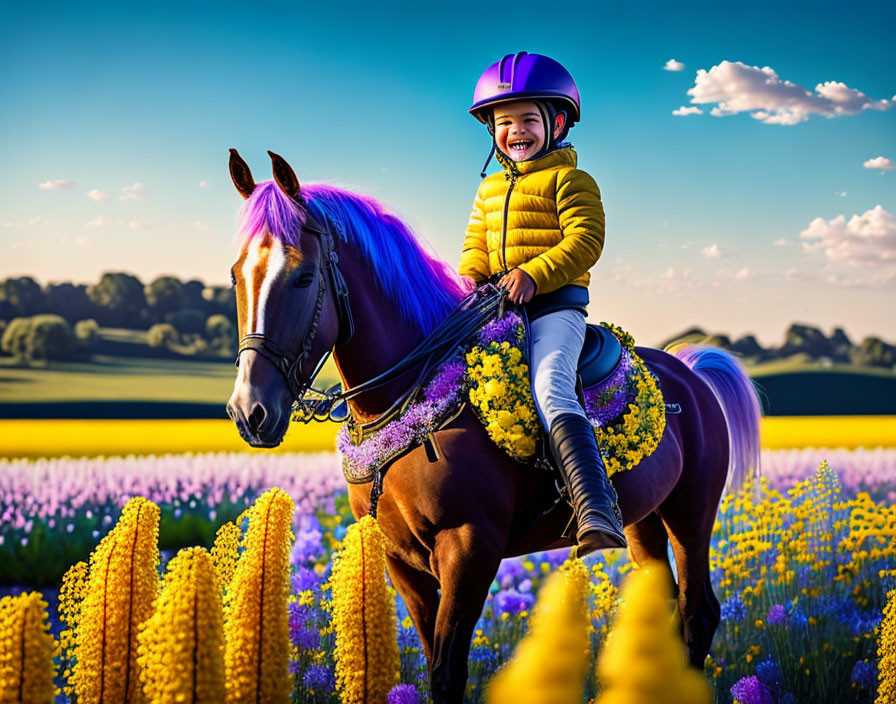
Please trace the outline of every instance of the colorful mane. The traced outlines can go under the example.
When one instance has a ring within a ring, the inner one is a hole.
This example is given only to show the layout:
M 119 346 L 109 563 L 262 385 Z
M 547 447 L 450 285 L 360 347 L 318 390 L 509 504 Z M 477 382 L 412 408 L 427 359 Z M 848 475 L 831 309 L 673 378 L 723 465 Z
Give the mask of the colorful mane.
M 376 275 L 382 292 L 398 309 L 403 319 L 417 326 L 425 335 L 450 312 L 465 293 L 465 284 L 450 266 L 425 251 L 410 228 L 396 216 L 388 212 L 377 199 L 322 184 L 302 185 L 302 194 L 309 208 L 322 223 L 331 222 L 339 238 L 359 251 Z M 269 233 L 288 246 L 299 247 L 299 236 L 306 217 L 304 210 L 282 192 L 272 180 L 259 183 L 241 211 L 239 228 L 244 241 Z

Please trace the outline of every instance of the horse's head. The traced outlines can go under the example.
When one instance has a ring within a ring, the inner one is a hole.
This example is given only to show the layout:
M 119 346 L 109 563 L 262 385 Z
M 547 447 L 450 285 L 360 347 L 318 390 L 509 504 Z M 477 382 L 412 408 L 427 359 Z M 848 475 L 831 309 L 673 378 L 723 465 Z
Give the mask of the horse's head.
M 254 447 L 274 447 L 280 444 L 290 421 L 292 403 L 311 382 L 318 365 L 335 345 L 340 334 L 340 315 L 333 293 L 334 239 L 302 199 L 300 184 L 293 170 L 283 158 L 271 152 L 274 180 L 255 185 L 250 169 L 235 150 L 231 149 L 230 172 L 237 191 L 246 199 L 241 218 L 241 248 L 231 273 L 236 292 L 240 343 L 237 359 L 238 373 L 227 409 L 244 440 Z

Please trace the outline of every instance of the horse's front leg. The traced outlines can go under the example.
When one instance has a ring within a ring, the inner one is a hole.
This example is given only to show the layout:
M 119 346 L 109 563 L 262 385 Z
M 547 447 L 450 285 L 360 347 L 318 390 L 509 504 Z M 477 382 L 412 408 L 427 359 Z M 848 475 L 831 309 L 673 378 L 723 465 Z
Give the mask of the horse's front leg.
M 463 704 L 468 674 L 467 663 L 475 625 L 480 616 L 491 585 L 498 571 L 503 551 L 496 540 L 489 540 L 476 536 L 471 526 L 466 525 L 439 535 L 433 558 L 441 589 L 441 599 L 436 620 L 433 657 L 431 668 L 431 684 L 433 704 Z
M 432 575 L 421 571 L 409 565 L 398 557 L 386 554 L 386 562 L 390 577 L 393 584 L 405 603 L 419 635 L 428 665 L 432 668 L 434 638 L 437 614 L 439 606 L 439 583 Z

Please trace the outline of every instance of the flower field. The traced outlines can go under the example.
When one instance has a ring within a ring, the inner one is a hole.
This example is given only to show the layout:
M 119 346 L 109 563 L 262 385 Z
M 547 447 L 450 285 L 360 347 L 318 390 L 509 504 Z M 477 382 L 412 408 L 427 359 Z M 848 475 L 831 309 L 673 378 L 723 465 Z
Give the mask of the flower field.
M 870 450 L 766 450 L 763 454 L 764 478 L 749 489 L 725 498 L 712 540 L 713 581 L 723 618 L 705 669 L 719 702 L 875 702 L 878 686 L 895 702 L 896 604 L 881 626 L 888 594 L 896 581 L 896 448 Z M 337 702 L 334 654 L 338 649 L 330 580 L 334 552 L 341 550 L 351 518 L 336 454 L 259 454 L 223 453 L 96 459 L 0 460 L 0 597 L 40 587 L 49 606 L 51 631 L 58 639 L 64 627 L 57 606 L 61 577 L 72 565 L 86 560 L 117 523 L 129 498 L 144 497 L 158 507 L 159 568 L 175 573 L 190 569 L 201 575 L 209 570 L 196 555 L 176 550 L 193 545 L 211 546 L 220 525 L 235 520 L 270 487 L 280 487 L 295 505 L 291 526 L 295 538 L 288 549 L 288 605 L 283 634 L 289 639 L 292 702 Z M 468 702 L 485 701 L 486 683 L 526 635 L 539 589 L 568 557 L 562 550 L 503 561 L 472 642 Z M 609 551 L 587 559 L 592 661 L 587 668 L 586 697 L 600 696 L 595 662 L 611 625 L 621 581 L 633 568 L 624 551 Z M 392 689 L 389 702 L 425 701 L 426 669 L 419 642 L 401 599 L 397 600 L 397 634 L 401 686 Z M 57 675 L 58 701 L 66 701 L 61 675 Z

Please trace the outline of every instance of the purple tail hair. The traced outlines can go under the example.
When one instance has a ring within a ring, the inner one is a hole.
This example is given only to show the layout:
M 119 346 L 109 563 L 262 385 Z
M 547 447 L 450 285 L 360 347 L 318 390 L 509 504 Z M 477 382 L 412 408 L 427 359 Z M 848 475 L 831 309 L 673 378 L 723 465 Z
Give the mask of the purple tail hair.
M 680 343 L 668 346 L 665 350 L 683 362 L 709 385 L 722 407 L 728 429 L 730 449 L 729 462 L 725 493 L 736 491 L 741 488 L 749 476 L 760 477 L 760 455 L 759 432 L 761 412 L 760 400 L 755 387 L 736 357 L 722 349 L 698 344 Z

